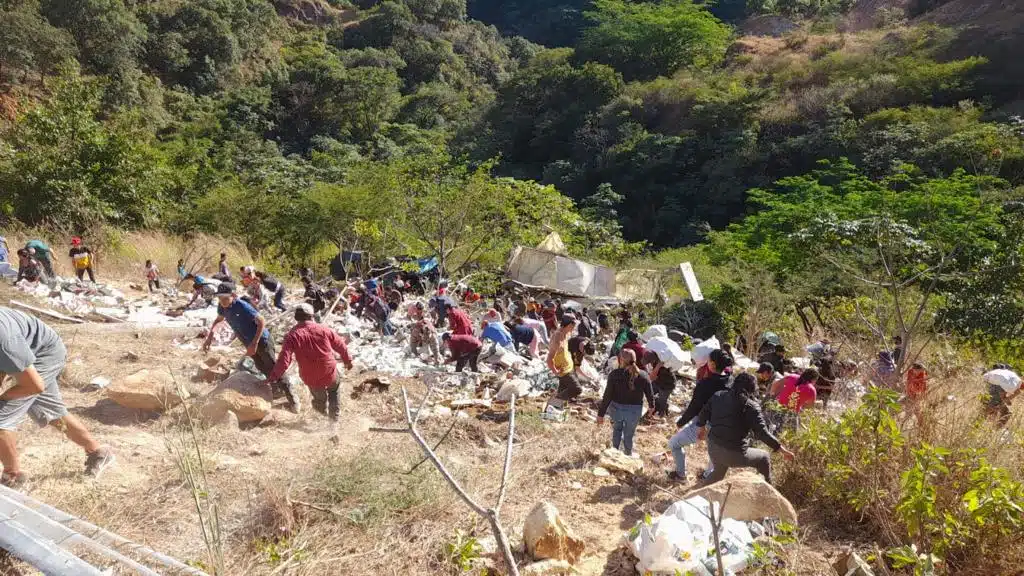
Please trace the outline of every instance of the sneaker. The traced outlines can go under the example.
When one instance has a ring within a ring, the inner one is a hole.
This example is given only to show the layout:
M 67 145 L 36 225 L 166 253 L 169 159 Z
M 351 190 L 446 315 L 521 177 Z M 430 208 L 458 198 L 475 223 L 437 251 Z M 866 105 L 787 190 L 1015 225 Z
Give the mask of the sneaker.
M 670 481 L 675 482 L 686 483 L 687 479 L 685 475 L 680 475 L 674 470 L 668 472 L 667 476 Z
M 9 475 L 5 473 L 0 477 L 0 484 L 15 491 L 26 492 L 29 486 L 28 477 L 25 473 L 19 473 L 16 475 Z
M 85 474 L 98 479 L 104 470 L 117 461 L 111 448 L 104 446 L 93 452 L 88 454 L 85 467 Z

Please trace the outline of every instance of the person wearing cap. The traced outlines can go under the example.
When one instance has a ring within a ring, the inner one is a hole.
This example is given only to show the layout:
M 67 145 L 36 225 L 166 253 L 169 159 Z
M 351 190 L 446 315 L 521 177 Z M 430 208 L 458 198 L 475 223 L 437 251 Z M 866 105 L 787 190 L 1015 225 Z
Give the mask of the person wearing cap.
M 77 237 L 72 237 L 71 242 L 72 247 L 69 252 L 69 257 L 71 258 L 73 267 L 79 280 L 82 281 L 87 272 L 91 283 L 95 283 L 95 278 L 92 263 L 93 255 L 90 249 L 83 245 L 81 238 Z
M 478 372 L 478 361 L 482 348 L 482 342 L 472 335 L 460 334 L 453 334 L 447 331 L 442 337 L 443 344 L 449 349 L 451 355 L 446 362 L 456 362 L 455 371 L 460 373 L 467 365 L 473 372 Z
M 554 331 L 551 337 L 547 360 L 547 366 L 558 379 L 559 383 L 555 398 L 563 402 L 574 399 L 583 391 L 576 377 L 573 357 L 568 344 L 577 327 L 577 319 L 573 316 L 566 314 L 561 317 L 561 327 Z
M 27 242 L 25 246 L 31 256 L 37 260 L 42 266 L 46 277 L 51 279 L 56 276 L 52 266 L 51 251 L 48 245 L 41 240 L 35 239 Z
M 447 316 L 452 335 L 473 335 L 472 323 L 468 314 L 463 310 L 456 306 L 448 307 Z
M 280 353 L 268 379 L 274 385 L 278 385 L 294 359 L 298 362 L 300 378 L 310 390 L 314 410 L 329 417 L 332 421 L 337 421 L 340 413 L 339 395 L 340 377 L 335 356 L 339 357 L 347 370 L 352 370 L 352 360 L 345 343 L 339 334 L 329 327 L 317 323 L 314 319 L 315 311 L 312 305 L 303 302 L 295 308 L 294 317 L 298 324 L 285 336 Z
M 180 308 L 181 310 L 190 309 L 201 297 L 205 302 L 206 307 L 212 305 L 217 293 L 217 290 L 221 283 L 220 281 L 212 278 L 206 278 L 200 275 L 196 275 L 186 274 L 185 280 L 193 279 L 193 297 L 188 303 Z
M 246 356 L 252 358 L 255 366 L 259 371 L 269 378 L 276 363 L 276 356 L 274 344 L 266 325 L 265 320 L 251 304 L 237 297 L 233 284 L 224 282 L 218 286 L 216 292 L 218 300 L 218 315 L 209 330 L 202 347 L 204 352 L 209 350 L 217 325 L 226 321 L 236 336 L 246 347 Z M 283 392 L 289 403 L 289 408 L 296 413 L 299 408 L 296 398 L 289 385 L 273 381 Z

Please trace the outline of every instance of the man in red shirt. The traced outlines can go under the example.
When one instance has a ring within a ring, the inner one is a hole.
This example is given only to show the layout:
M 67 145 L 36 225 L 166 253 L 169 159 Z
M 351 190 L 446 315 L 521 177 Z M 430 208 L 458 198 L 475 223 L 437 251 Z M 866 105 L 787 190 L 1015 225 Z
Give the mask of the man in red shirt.
M 469 315 L 462 309 L 455 307 L 448 309 L 448 319 L 452 335 L 466 335 L 473 336 L 472 324 Z
M 442 338 L 445 345 L 449 348 L 451 355 L 447 362 L 456 362 L 455 372 L 462 372 L 467 364 L 472 371 L 477 372 L 479 371 L 477 362 L 482 348 L 482 343 L 475 337 L 471 335 L 461 334 L 445 333 Z
M 337 421 L 340 412 L 339 399 L 340 376 L 338 372 L 335 354 L 339 355 L 347 370 L 352 370 L 352 361 L 344 341 L 332 328 L 315 323 L 313 307 L 307 303 L 302 303 L 295 309 L 295 318 L 298 323 L 284 338 L 281 351 L 268 380 L 272 383 L 279 381 L 289 367 L 294 357 L 298 361 L 300 377 L 310 390 L 313 398 L 312 404 L 315 410 Z

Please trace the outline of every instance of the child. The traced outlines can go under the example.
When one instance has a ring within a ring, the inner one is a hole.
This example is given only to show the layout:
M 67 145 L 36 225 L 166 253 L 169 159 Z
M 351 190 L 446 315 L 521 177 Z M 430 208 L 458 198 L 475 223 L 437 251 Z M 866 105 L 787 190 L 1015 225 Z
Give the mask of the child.
M 907 404 L 917 420 L 919 424 L 921 420 L 921 403 L 927 392 L 927 384 L 928 374 L 923 364 L 919 362 L 914 362 L 906 375 L 906 392 Z
M 156 265 L 150 260 L 146 260 L 145 271 L 148 283 L 149 293 L 154 293 L 154 286 L 157 290 L 161 289 L 159 271 Z
M 187 272 L 185 267 L 185 263 L 183 259 L 179 259 L 177 266 L 177 273 L 179 278 L 179 282 L 185 280 L 187 275 Z

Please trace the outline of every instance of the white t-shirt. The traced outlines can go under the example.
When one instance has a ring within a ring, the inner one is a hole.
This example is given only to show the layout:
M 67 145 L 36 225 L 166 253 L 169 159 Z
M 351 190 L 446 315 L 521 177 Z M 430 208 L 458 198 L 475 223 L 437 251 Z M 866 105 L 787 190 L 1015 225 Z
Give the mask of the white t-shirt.
M 992 385 L 996 385 L 1003 389 L 1007 394 L 1011 394 L 1017 391 L 1020 387 L 1022 382 L 1021 377 L 1012 371 L 1003 369 L 997 369 L 986 373 L 983 378 L 985 382 Z

